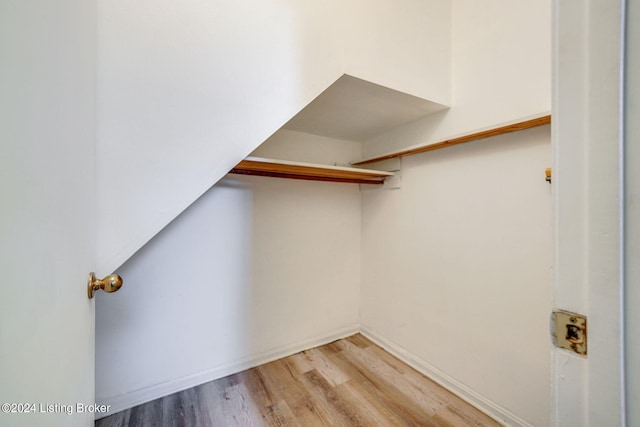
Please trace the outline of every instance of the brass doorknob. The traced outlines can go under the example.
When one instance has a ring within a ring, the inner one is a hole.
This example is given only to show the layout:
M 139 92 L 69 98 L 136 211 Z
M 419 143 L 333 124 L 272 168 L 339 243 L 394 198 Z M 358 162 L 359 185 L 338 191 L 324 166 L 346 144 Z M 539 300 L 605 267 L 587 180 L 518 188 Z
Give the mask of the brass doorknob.
M 95 277 L 95 273 L 91 272 L 89 275 L 88 286 L 88 298 L 91 299 L 94 297 L 93 292 L 101 289 L 106 292 L 110 293 L 115 292 L 120 289 L 123 283 L 122 279 L 119 275 L 115 274 L 110 275 L 100 280 Z

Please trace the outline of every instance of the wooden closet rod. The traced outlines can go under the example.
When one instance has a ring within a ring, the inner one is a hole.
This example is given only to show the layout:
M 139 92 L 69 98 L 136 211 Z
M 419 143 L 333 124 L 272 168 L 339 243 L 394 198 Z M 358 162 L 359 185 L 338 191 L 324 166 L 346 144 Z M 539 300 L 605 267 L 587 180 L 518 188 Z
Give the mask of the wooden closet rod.
M 324 165 L 254 157 L 247 157 L 232 169 L 230 173 L 237 174 L 296 179 L 363 184 L 382 184 L 386 178 L 394 174 L 386 171 L 377 171 L 369 169 Z
M 406 156 L 444 148 L 480 139 L 523 130 L 551 123 L 551 115 L 546 115 L 540 117 L 478 132 L 473 133 L 459 137 L 446 140 L 432 144 L 421 146 L 400 151 L 352 163 L 353 166 L 358 166 Z

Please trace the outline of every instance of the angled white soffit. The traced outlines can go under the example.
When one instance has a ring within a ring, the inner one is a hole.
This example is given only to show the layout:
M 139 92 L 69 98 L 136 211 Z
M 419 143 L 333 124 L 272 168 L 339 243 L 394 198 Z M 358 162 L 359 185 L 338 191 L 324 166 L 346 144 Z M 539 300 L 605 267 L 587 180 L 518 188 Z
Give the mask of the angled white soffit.
M 335 138 L 362 142 L 402 125 L 447 108 L 447 106 L 344 74 L 282 127 L 286 129 Z

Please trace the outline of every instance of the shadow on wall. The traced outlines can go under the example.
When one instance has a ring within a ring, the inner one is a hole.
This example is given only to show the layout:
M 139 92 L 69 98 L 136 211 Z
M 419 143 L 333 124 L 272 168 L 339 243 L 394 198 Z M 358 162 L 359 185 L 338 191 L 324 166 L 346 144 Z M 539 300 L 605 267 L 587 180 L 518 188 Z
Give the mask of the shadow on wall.
M 251 351 L 250 307 L 247 303 L 250 298 L 252 195 L 251 188 L 242 182 L 227 180 L 210 190 L 125 263 L 117 272 L 125 279 L 125 285 L 118 293 L 98 296 L 96 308 L 96 388 L 98 397 L 114 396 L 143 387 L 202 371 L 228 360 L 231 355 L 244 354 Z
M 360 273 L 360 194 L 356 185 L 299 181 L 254 177 L 227 177 L 213 187 L 118 270 L 126 282 L 118 293 L 97 295 L 96 322 L 96 395 L 99 402 L 123 402 L 124 407 L 139 399 L 148 400 L 237 371 L 238 366 L 301 347 L 315 340 L 355 328 L 358 322 Z

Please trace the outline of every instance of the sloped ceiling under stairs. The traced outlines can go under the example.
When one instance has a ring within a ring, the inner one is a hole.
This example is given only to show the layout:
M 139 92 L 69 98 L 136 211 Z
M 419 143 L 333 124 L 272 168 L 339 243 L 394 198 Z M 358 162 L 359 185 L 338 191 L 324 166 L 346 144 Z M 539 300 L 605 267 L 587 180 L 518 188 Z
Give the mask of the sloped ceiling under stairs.
M 286 129 L 334 138 L 362 142 L 391 130 L 402 125 L 447 108 L 447 106 L 373 83 L 362 79 L 345 74 L 324 91 L 282 127 Z

